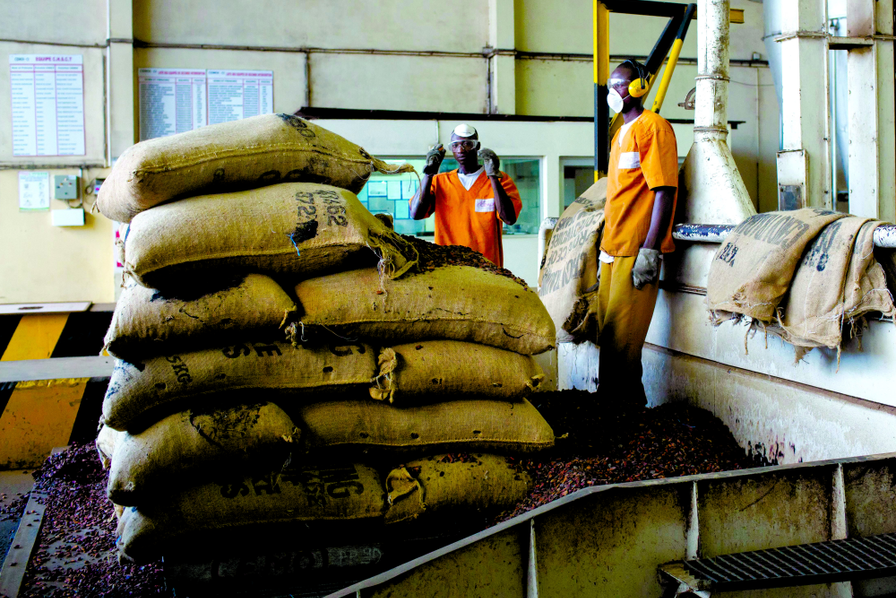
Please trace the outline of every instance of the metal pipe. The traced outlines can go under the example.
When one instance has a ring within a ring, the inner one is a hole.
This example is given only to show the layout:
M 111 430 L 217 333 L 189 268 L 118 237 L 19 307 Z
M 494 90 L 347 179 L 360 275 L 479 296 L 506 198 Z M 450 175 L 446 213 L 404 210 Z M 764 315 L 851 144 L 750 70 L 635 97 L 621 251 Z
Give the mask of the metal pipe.
M 683 166 L 683 187 L 687 192 L 678 218 L 685 222 L 710 222 L 722 224 L 736 224 L 742 222 L 757 212 L 741 177 L 727 141 L 727 116 L 729 61 L 729 0 L 701 0 L 698 4 L 698 74 L 696 82 L 694 141 Z
M 112 112 L 112 78 L 113 72 L 112 53 L 112 27 L 111 20 L 112 0 L 106 0 L 106 33 L 107 33 L 105 54 L 104 71 L 105 78 L 104 85 L 104 123 L 105 166 L 112 167 L 112 135 L 113 131 Z
M 725 141 L 727 137 L 727 112 L 729 73 L 729 0 L 702 0 L 699 8 L 700 24 L 698 31 L 698 45 L 699 69 L 696 79 L 696 103 L 694 136 L 695 142 L 706 140 L 713 141 Z
M 723 243 L 728 235 L 737 226 L 729 224 L 720 225 L 698 224 L 678 224 L 673 227 L 673 238 L 680 241 L 707 243 Z M 875 247 L 886 249 L 896 249 L 896 225 L 890 224 L 882 224 L 875 229 L 873 236 Z

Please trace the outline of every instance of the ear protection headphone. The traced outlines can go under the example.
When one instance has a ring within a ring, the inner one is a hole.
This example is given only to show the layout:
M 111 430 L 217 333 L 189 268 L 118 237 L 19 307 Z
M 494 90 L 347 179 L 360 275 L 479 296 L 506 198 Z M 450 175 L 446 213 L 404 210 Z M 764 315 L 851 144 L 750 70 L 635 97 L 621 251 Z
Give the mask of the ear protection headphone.
M 634 60 L 625 60 L 620 66 L 624 65 L 629 67 L 636 73 L 638 78 L 630 83 L 628 88 L 628 92 L 632 97 L 639 98 L 645 96 L 649 91 L 647 78 L 648 74 L 645 66 Z

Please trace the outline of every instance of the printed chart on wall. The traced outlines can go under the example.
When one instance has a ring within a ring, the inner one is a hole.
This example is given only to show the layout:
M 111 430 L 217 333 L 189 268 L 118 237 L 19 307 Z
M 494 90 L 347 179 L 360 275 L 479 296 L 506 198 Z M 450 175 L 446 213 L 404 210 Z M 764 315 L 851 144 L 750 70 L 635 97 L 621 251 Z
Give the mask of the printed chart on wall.
M 242 71 L 208 70 L 209 124 L 221 123 L 273 112 L 273 71 Z
M 84 111 L 84 80 L 83 57 L 79 55 L 9 55 L 10 75 L 13 156 L 82 156 L 86 154 Z
M 48 172 L 25 171 L 19 171 L 19 209 L 22 211 L 44 211 L 49 210 L 50 188 Z
M 140 139 L 145 140 L 193 130 L 209 124 L 222 123 L 273 112 L 273 71 L 209 70 L 193 69 L 143 68 L 138 71 L 140 113 Z
M 207 125 L 206 70 L 140 68 L 138 72 L 140 115 L 140 140 L 144 140 L 189 131 Z

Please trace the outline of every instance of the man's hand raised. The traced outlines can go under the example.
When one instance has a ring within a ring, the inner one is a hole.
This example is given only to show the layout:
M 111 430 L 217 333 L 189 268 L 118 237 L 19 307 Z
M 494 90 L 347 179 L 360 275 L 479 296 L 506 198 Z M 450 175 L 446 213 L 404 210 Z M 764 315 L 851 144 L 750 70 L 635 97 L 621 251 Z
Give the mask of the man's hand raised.
M 493 150 L 483 148 L 478 151 L 478 158 L 482 161 L 485 172 L 487 176 L 499 176 L 499 172 L 500 162 L 498 157 Z
M 438 173 L 446 152 L 442 144 L 437 144 L 426 154 L 426 162 L 422 172 L 425 174 L 434 175 Z

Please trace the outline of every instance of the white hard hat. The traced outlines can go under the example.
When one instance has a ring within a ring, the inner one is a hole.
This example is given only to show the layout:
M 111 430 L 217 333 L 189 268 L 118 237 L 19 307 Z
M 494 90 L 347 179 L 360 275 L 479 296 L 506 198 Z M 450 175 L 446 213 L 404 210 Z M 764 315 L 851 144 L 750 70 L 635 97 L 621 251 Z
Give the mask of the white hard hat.
M 453 131 L 454 135 L 459 137 L 468 138 L 473 136 L 477 134 L 477 130 L 467 124 L 463 123 L 457 126 Z

